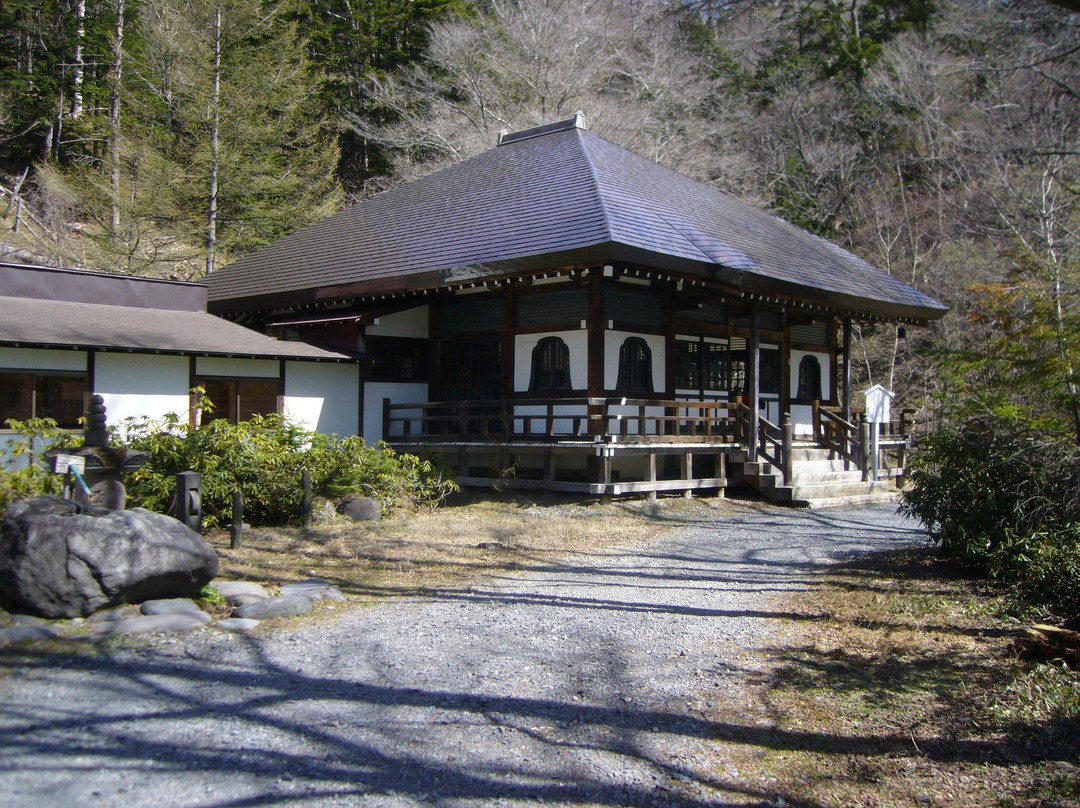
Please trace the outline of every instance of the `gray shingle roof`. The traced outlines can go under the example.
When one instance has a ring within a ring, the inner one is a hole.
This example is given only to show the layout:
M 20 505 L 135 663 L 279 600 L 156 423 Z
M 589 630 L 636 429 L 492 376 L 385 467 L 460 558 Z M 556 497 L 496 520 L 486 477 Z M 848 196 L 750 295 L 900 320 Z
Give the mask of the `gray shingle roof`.
M 350 357 L 302 343 L 280 341 L 205 312 L 170 310 L 0 296 L 0 344 L 37 347 L 88 348 L 205 355 L 333 361 L 349 361 Z
M 947 308 L 855 256 L 772 215 L 668 169 L 568 123 L 505 138 L 497 148 L 346 209 L 220 269 L 208 278 L 211 311 L 227 312 L 440 286 L 458 281 L 553 267 L 623 261 L 713 278 L 749 291 L 795 295 L 835 307 L 899 318 L 932 319 L 942 316 Z

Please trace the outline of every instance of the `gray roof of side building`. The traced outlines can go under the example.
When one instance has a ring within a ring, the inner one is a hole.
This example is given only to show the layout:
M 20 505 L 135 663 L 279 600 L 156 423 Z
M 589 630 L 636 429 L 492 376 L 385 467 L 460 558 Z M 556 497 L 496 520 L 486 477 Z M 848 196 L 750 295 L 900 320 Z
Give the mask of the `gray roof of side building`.
M 205 311 L 205 289 L 201 285 L 24 265 L 0 264 L 0 346 L 91 349 L 152 353 L 343 362 L 354 361 L 354 357 L 302 343 L 277 340 L 214 315 Z
M 559 267 L 627 262 L 715 280 L 747 292 L 794 296 L 834 308 L 898 319 L 928 320 L 942 317 L 947 307 L 848 252 L 777 217 L 611 143 L 579 127 L 576 119 L 505 137 L 497 148 L 355 205 L 223 267 L 208 277 L 210 310 L 225 313 L 438 287 L 466 281 Z

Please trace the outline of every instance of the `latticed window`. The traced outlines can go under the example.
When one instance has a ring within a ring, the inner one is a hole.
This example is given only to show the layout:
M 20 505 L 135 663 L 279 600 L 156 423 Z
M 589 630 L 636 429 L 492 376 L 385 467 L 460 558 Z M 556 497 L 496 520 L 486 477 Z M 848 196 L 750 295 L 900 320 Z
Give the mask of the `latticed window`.
M 78 373 L 19 372 L 0 372 L 0 429 L 6 428 L 6 419 L 26 420 L 32 418 L 53 418 L 61 428 L 77 428 L 79 419 L 84 415 L 85 401 L 87 390 L 87 374 Z
M 799 365 L 797 399 L 814 401 L 822 399 L 821 371 L 819 360 L 815 357 L 807 355 L 802 358 Z
M 619 355 L 619 365 L 617 383 L 617 391 L 631 393 L 653 393 L 651 350 L 645 340 L 639 337 L 629 337 L 622 344 Z
M 700 345 L 697 341 L 677 340 L 675 344 L 675 387 L 683 389 L 699 389 L 700 381 Z
M 207 410 L 202 413 L 201 420 L 205 423 L 221 418 L 233 423 L 250 420 L 254 415 L 271 415 L 279 412 L 280 383 L 278 379 L 201 377 L 196 377 L 195 384 L 205 390 L 205 396 L 212 404 L 212 410 Z
M 762 349 L 760 353 L 760 380 L 759 389 L 762 394 L 780 394 L 781 384 L 780 351 L 773 349 Z
M 567 391 L 572 389 L 570 371 L 569 348 L 560 337 L 547 337 L 540 340 L 533 349 L 529 389 L 530 392 L 548 392 Z

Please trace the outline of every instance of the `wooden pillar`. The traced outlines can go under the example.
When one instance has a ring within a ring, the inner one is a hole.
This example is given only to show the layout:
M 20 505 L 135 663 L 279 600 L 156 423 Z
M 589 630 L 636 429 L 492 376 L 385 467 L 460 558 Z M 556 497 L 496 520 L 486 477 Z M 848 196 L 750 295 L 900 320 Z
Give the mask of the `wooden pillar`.
M 504 289 L 503 300 L 502 354 L 502 385 L 504 401 L 509 401 L 513 399 L 514 387 L 515 346 L 516 312 L 516 295 L 514 287 L 509 285 Z
M 587 398 L 601 400 L 604 395 L 605 334 L 604 306 L 601 286 L 603 279 L 603 271 L 595 268 L 589 278 L 589 293 L 587 323 L 588 364 L 587 371 Z M 590 435 L 603 435 L 603 421 L 590 419 L 588 423 L 588 431 Z M 590 404 L 588 408 L 589 415 L 604 415 L 603 407 Z
M 780 414 L 789 413 L 791 408 L 791 346 L 789 313 L 785 310 L 782 314 L 782 336 L 780 348 L 781 383 L 780 390 Z
M 842 406 L 842 416 L 845 421 L 851 423 L 852 369 L 851 353 L 852 327 L 851 318 L 843 318 L 843 354 L 844 358 L 841 396 Z
M 746 377 L 749 396 L 749 410 L 747 443 L 748 447 L 748 459 L 752 462 L 757 459 L 759 430 L 760 384 L 760 328 L 759 305 L 756 301 L 751 304 L 750 319 L 750 336 L 748 348 L 747 367 Z

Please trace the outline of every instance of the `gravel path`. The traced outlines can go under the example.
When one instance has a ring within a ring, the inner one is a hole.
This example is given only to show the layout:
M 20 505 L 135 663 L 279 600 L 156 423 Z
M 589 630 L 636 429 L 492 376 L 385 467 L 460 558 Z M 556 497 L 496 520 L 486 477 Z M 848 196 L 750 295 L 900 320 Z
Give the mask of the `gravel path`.
M 61 806 L 474 805 L 579 804 L 612 805 L 770 805 L 768 787 L 742 781 L 731 751 L 753 745 L 796 749 L 814 739 L 772 729 L 746 689 L 759 672 L 756 650 L 767 646 L 783 620 L 785 595 L 814 581 L 828 563 L 854 553 L 921 542 L 921 531 L 886 507 L 841 511 L 805 511 L 739 506 L 676 521 L 679 529 L 655 541 L 577 556 L 464 588 L 349 610 L 332 623 L 243 636 L 208 630 L 144 640 L 112 653 L 24 664 L 0 682 L 0 803 L 11 808 Z M 737 722 L 709 720 L 716 699 L 745 709 Z

